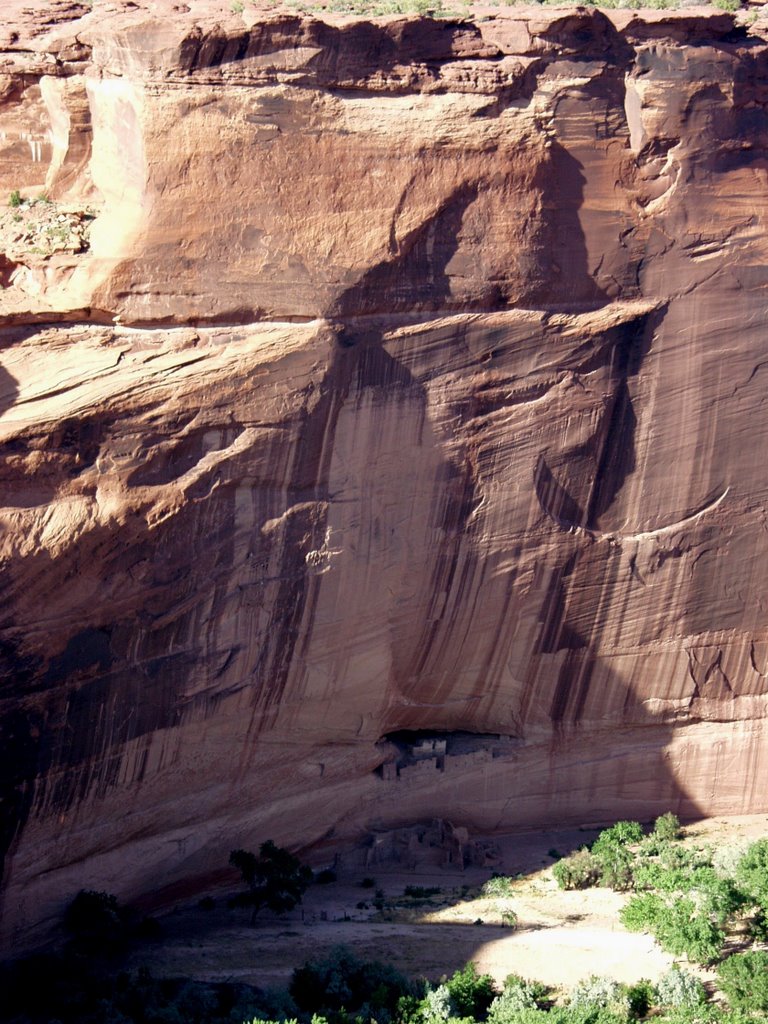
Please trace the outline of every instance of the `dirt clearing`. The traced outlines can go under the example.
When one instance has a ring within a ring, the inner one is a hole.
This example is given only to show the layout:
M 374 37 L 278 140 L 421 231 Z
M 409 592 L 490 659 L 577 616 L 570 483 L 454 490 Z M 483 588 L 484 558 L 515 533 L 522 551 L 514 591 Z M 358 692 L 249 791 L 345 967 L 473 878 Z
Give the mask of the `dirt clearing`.
M 499 983 L 511 972 L 563 989 L 594 973 L 631 983 L 643 978 L 655 979 L 674 962 L 649 936 L 626 932 L 617 916 L 628 896 L 602 888 L 565 892 L 558 889 L 551 872 L 554 851 L 565 853 L 594 838 L 596 830 L 567 832 L 495 837 L 502 860 L 496 871 L 514 878 L 509 892 L 502 897 L 485 897 L 479 889 L 493 872 L 475 867 L 462 872 L 433 869 L 411 871 L 377 868 L 309 889 L 302 907 L 282 919 L 259 917 L 254 928 L 247 925 L 247 912 L 229 910 L 221 893 L 208 911 L 197 905 L 182 907 L 164 917 L 165 941 L 133 957 L 131 968 L 145 964 L 158 976 L 186 975 L 203 980 L 237 980 L 263 987 L 285 987 L 294 968 L 340 944 L 349 947 L 359 958 L 386 961 L 408 974 L 436 980 L 473 960 Z M 715 819 L 688 826 L 688 843 L 742 846 L 768 832 L 768 820 L 764 815 L 733 819 Z M 375 873 L 375 886 L 361 887 L 362 875 Z M 514 928 L 501 924 L 512 912 L 517 919 Z

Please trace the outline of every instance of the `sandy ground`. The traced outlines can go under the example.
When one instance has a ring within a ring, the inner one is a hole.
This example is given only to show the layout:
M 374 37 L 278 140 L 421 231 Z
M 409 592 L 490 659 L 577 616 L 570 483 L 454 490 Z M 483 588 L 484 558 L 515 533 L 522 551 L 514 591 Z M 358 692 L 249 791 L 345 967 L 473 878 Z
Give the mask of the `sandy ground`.
M 626 932 L 618 920 L 618 911 L 628 897 L 602 888 L 572 893 L 560 891 L 553 879 L 548 851 L 553 848 L 565 853 L 594 838 L 594 830 L 495 837 L 503 854 L 499 873 L 517 876 L 510 897 L 486 899 L 477 890 L 490 875 L 490 869 L 469 869 L 463 873 L 425 868 L 411 872 L 389 869 L 375 871 L 376 884 L 384 893 L 384 908 L 380 912 L 370 905 L 375 892 L 361 887 L 357 874 L 327 885 L 312 886 L 301 908 L 281 920 L 262 915 L 253 928 L 247 925 L 247 912 L 228 910 L 225 896 L 218 894 L 214 909 L 204 911 L 196 904 L 177 909 L 163 918 L 165 941 L 133 957 L 132 968 L 145 963 L 157 976 L 185 975 L 208 980 L 240 980 L 263 987 L 286 986 L 294 968 L 338 945 L 348 945 L 360 958 L 383 960 L 414 976 L 436 980 L 472 960 L 500 983 L 511 971 L 565 990 L 594 972 L 628 982 L 660 976 L 674 961 L 647 936 Z M 745 818 L 713 819 L 688 827 L 689 843 L 739 846 L 768 833 L 768 818 L 763 815 Z M 439 887 L 440 892 L 420 901 L 402 897 L 405 886 Z M 510 909 L 518 916 L 516 928 L 502 926 L 501 914 Z

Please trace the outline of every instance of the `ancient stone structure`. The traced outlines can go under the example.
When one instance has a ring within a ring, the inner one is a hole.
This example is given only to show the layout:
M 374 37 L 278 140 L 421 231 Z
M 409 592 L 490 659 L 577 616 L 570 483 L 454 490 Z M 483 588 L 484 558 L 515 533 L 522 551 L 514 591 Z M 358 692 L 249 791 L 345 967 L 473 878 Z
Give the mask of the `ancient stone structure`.
M 366 832 L 444 819 L 468 833 L 621 817 L 765 810 L 768 574 L 766 350 L 768 58 L 760 22 L 746 30 L 727 13 L 478 8 L 474 20 L 237 14 L 196 5 L 14 5 L 0 29 L 0 195 L 20 194 L 0 215 L 0 572 L 0 835 L 4 857 L 3 941 L 22 949 L 83 885 L 129 898 L 202 885 L 225 866 L 229 850 L 271 838 L 303 852 L 357 842 Z

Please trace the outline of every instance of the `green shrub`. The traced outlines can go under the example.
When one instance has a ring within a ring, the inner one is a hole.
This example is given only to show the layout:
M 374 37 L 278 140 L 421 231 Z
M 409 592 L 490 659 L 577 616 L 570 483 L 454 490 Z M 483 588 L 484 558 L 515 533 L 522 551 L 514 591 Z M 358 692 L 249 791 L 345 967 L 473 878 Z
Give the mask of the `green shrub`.
M 669 1009 L 660 1020 L 664 1024 L 747 1024 L 746 1021 L 735 1020 L 732 1014 L 725 1015 L 718 1007 L 707 1004 L 695 1006 L 683 1006 Z
M 638 932 L 648 932 L 653 933 L 658 922 L 666 909 L 666 905 L 662 897 L 656 893 L 642 893 L 632 897 L 628 902 L 619 912 L 619 916 L 622 923 L 629 931 Z
M 395 1015 L 401 997 L 421 995 L 419 987 L 390 965 L 374 961 L 363 962 L 345 947 L 335 947 L 325 958 L 310 962 L 293 971 L 289 992 L 299 1010 L 308 1014 L 321 1014 L 333 1021 L 343 1019 L 342 1012 L 360 1016 L 365 1019 L 374 1018 L 381 1024 L 385 1024 Z
M 620 920 L 630 931 L 644 931 L 652 933 L 663 948 L 675 955 L 686 955 L 692 960 L 703 963 L 711 963 L 719 954 L 726 936 L 709 915 L 699 910 L 693 900 L 686 898 L 678 898 L 670 905 L 657 893 L 643 893 L 632 898 L 620 912 Z
M 642 841 L 644 837 L 642 826 L 637 821 L 619 821 L 614 825 L 602 831 L 592 845 L 592 852 L 599 857 L 602 851 L 615 846 L 624 846 L 638 843 Z
M 754 915 L 749 924 L 749 935 L 754 941 L 762 943 L 768 943 L 768 916 L 764 910 L 760 907 Z
M 522 1009 L 513 1013 L 509 1019 L 509 1024 L 627 1024 L 626 1016 L 594 1003 L 582 1003 L 577 1005 L 555 1006 L 548 1010 L 533 1008 Z
M 505 979 L 502 993 L 494 998 L 490 1005 L 487 1021 L 491 1024 L 516 1024 L 518 1014 L 524 1010 L 538 1008 L 546 998 L 548 992 L 547 987 L 538 982 L 527 980 L 518 975 L 512 974 Z
M 470 961 L 463 969 L 456 971 L 446 983 L 449 994 L 457 1016 L 474 1018 L 475 1020 L 484 1019 L 496 994 L 491 976 L 486 974 L 479 975 L 475 963 Z
M 488 897 L 507 897 L 512 895 L 514 891 L 513 883 L 513 879 L 504 876 L 494 875 L 482 885 L 482 895 Z
M 21 205 L 23 201 L 19 190 L 14 190 L 10 193 L 9 200 L 9 206 L 13 208 L 17 208 Z
M 700 910 L 712 915 L 718 923 L 723 924 L 730 916 L 743 907 L 746 898 L 730 879 L 719 877 L 714 868 L 706 866 L 691 868 L 666 868 L 659 863 L 646 861 L 635 866 L 633 874 L 634 887 L 639 890 L 655 890 L 667 893 L 690 893 Z
M 596 859 L 599 869 L 599 880 L 601 884 L 619 891 L 624 891 L 632 887 L 634 858 L 627 846 L 640 843 L 643 838 L 642 826 L 638 822 L 621 821 L 601 832 L 591 847 L 592 856 Z
M 669 843 L 664 846 L 660 855 L 661 864 L 665 867 L 671 869 L 693 869 L 699 867 L 711 866 L 713 854 L 712 849 L 699 847 L 686 847 L 680 844 Z
M 560 888 L 566 890 L 575 890 L 588 888 L 596 885 L 600 875 L 600 866 L 598 860 L 591 852 L 584 848 L 557 862 L 552 869 L 553 875 Z
M 768 951 L 750 951 L 730 956 L 717 969 L 718 985 L 733 1009 L 740 1009 L 751 1012 L 768 1012 Z
M 699 912 L 694 902 L 686 897 L 675 901 L 673 905 L 665 908 L 655 924 L 653 931 L 662 948 L 675 955 L 685 955 L 691 960 L 704 964 L 712 963 L 720 954 L 725 938 L 723 930 L 705 913 Z
M 653 828 L 653 835 L 663 842 L 671 841 L 679 839 L 682 835 L 682 828 L 678 817 L 671 812 L 666 812 L 655 820 Z
M 657 994 L 654 985 L 647 979 L 642 979 L 638 982 L 627 988 L 626 993 L 629 1009 L 629 1015 L 634 1019 L 641 1019 L 647 1016 L 649 1011 L 656 1001 Z
M 441 984 L 435 989 L 427 990 L 421 1005 L 421 1017 L 424 1024 L 442 1024 L 455 1015 L 455 1008 L 446 984 Z
M 409 994 L 399 997 L 394 1017 L 397 1024 L 423 1024 L 422 1007 L 424 1001 L 414 994 Z
M 750 845 L 739 861 L 736 868 L 736 882 L 745 894 L 749 896 L 758 905 L 768 911 L 768 839 L 761 839 Z
M 672 872 L 661 865 L 658 861 L 641 860 L 633 867 L 633 886 L 637 891 L 652 890 L 673 891 L 677 886 L 673 882 Z
M 706 1000 L 706 991 L 701 981 L 689 972 L 677 966 L 676 965 L 659 978 L 656 987 L 657 998 L 659 1005 L 667 1007 L 696 1007 L 704 1004 Z
M 631 888 L 633 884 L 634 866 L 634 859 L 630 851 L 624 846 L 616 846 L 606 847 L 597 857 L 599 865 L 600 875 L 599 880 L 600 884 L 616 891 L 625 891 Z
M 574 1007 L 585 1006 L 605 1009 L 617 1016 L 627 1020 L 629 1016 L 630 1006 L 626 991 L 622 985 L 610 978 L 593 975 L 579 983 L 571 990 L 569 1004 Z
M 745 895 L 737 887 L 731 879 L 719 877 L 713 868 L 709 867 L 695 868 L 690 877 L 691 885 L 690 890 L 702 910 L 710 914 L 720 924 L 724 924 L 729 918 L 743 907 L 747 901 Z

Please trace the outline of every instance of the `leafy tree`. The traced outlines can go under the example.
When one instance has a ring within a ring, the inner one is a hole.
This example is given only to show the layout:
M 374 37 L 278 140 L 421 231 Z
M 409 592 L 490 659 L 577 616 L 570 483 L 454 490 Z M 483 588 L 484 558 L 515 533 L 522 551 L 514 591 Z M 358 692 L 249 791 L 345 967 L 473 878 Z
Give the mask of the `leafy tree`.
M 666 906 L 655 925 L 654 933 L 661 946 L 674 955 L 686 955 L 692 960 L 705 964 L 713 962 L 720 954 L 725 938 L 724 932 L 711 918 L 708 914 L 699 912 L 694 902 L 686 897 L 675 901 L 672 906 Z
M 112 955 L 122 951 L 129 940 L 129 911 L 121 906 L 114 895 L 99 891 L 81 890 L 68 906 L 64 915 L 63 924 L 66 931 L 70 934 L 75 948 L 87 953 Z
M 768 951 L 750 951 L 729 957 L 717 968 L 718 984 L 733 1009 L 751 1011 L 768 1012 Z
M 760 839 L 750 845 L 738 863 L 736 869 L 736 882 L 740 887 L 756 904 L 768 911 L 768 839 Z
M 623 846 L 635 844 L 641 842 L 644 837 L 643 829 L 639 822 L 633 821 L 620 821 L 600 833 L 592 846 L 592 852 L 599 857 L 603 850 L 616 846 Z
M 634 856 L 627 847 L 639 843 L 643 838 L 642 826 L 638 822 L 622 821 L 602 831 L 592 845 L 591 852 L 598 864 L 601 883 L 620 892 L 632 887 Z
M 484 1019 L 496 994 L 491 976 L 486 974 L 478 975 L 476 965 L 470 961 L 464 968 L 458 971 L 447 981 L 446 985 L 457 1016 L 474 1018 L 475 1020 Z
M 286 850 L 275 845 L 271 839 L 260 845 L 259 855 L 240 849 L 230 853 L 229 863 L 239 870 L 248 889 L 230 900 L 230 906 L 250 907 L 252 911 L 251 924 L 259 911 L 265 907 L 276 913 L 284 913 L 294 908 L 301 900 L 312 879 L 312 871 Z
M 335 947 L 325 958 L 310 962 L 294 971 L 289 989 L 296 1006 L 305 1013 L 320 1014 L 333 1021 L 343 1022 L 348 1014 L 376 1020 L 380 1024 L 384 1024 L 394 1018 L 399 1008 L 407 1009 L 407 1003 L 400 1004 L 403 997 L 421 995 L 419 988 L 393 967 L 376 961 L 361 961 L 346 947 Z
M 616 891 L 625 891 L 631 888 L 633 884 L 633 869 L 634 859 L 632 854 L 624 845 L 607 846 L 598 857 L 600 868 L 600 884 Z
M 745 900 L 744 896 L 731 879 L 720 877 L 711 866 L 702 866 L 683 868 L 667 868 L 655 861 L 638 864 L 634 871 L 634 884 L 636 889 L 650 889 L 670 893 L 690 893 L 701 910 L 712 915 L 718 923 L 723 924 L 727 919 L 744 905 Z
M 688 897 L 675 899 L 670 906 L 659 893 L 642 893 L 632 898 L 620 912 L 620 920 L 630 931 L 647 931 L 654 935 L 662 947 L 675 955 L 686 955 L 692 960 L 707 964 L 716 959 L 722 948 L 725 936 L 723 931 L 708 912 L 699 909 L 694 901 Z
M 649 932 L 654 933 L 657 924 L 666 909 L 666 905 L 662 897 L 657 893 L 642 893 L 632 897 L 628 902 L 619 912 L 620 920 L 628 930 L 635 932 Z
M 710 914 L 720 924 L 724 924 L 728 918 L 741 909 L 747 900 L 731 879 L 719 877 L 712 867 L 698 867 L 691 874 L 691 891 L 698 902 L 702 910 Z

